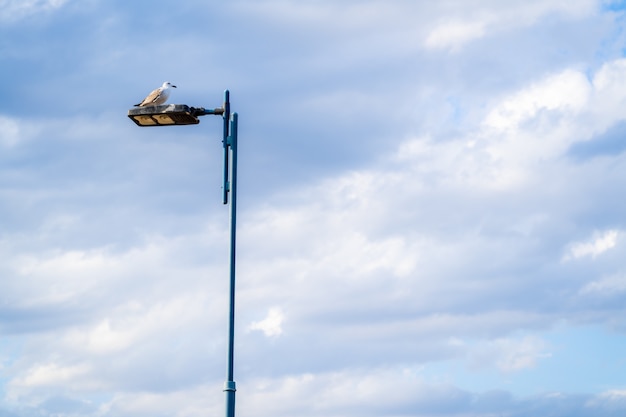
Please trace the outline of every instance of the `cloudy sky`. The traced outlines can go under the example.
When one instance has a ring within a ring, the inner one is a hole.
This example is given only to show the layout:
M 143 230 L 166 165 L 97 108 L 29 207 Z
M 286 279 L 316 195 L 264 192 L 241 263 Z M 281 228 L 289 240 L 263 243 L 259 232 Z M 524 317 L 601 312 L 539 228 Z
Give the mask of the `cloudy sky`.
M 212 108 L 220 106 L 227 88 L 240 121 L 236 360 L 237 416 L 264 417 L 617 416 L 626 413 L 626 101 L 626 2 L 606 0 L 316 0 L 147 1 L 103 0 L 0 0 L 0 417 L 201 417 L 223 415 L 226 360 L 228 265 L 228 208 L 221 203 L 221 118 L 206 115 L 197 127 L 139 128 L 126 117 L 129 108 L 166 80 L 176 85 L 169 102 Z

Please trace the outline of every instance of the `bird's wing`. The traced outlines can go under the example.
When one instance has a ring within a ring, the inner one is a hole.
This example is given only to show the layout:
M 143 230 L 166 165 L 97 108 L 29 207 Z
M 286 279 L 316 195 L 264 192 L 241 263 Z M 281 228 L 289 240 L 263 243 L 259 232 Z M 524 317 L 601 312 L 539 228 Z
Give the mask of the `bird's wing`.
M 161 94 L 161 88 L 157 88 L 150 93 L 139 105 L 140 106 L 146 105 L 154 102 L 158 99 Z

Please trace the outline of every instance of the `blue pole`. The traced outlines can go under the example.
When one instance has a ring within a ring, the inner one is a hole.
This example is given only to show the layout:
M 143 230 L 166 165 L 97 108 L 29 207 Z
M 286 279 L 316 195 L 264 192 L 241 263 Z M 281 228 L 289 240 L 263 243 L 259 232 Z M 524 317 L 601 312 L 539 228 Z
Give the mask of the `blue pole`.
M 231 159 L 229 188 L 230 196 L 230 280 L 229 325 L 228 354 L 227 379 L 223 388 L 226 393 L 226 417 L 235 417 L 235 399 L 236 385 L 234 379 L 234 349 L 235 283 L 236 233 L 237 177 L 237 128 L 238 116 L 235 112 L 229 120 L 230 126 L 229 127 L 230 134 L 227 139 L 226 146 L 230 148 Z

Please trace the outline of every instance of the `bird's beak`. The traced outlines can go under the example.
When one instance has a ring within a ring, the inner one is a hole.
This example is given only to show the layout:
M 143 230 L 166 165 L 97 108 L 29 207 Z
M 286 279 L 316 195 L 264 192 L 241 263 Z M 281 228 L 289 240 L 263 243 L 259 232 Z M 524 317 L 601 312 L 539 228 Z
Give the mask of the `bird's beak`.
M 174 85 L 170 85 L 172 86 L 171 87 L 176 88 L 178 87 Z

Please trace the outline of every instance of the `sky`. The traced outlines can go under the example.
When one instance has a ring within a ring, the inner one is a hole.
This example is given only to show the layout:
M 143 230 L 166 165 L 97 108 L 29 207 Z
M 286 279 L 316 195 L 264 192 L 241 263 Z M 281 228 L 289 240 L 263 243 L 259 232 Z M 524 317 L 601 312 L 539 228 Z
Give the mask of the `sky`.
M 166 80 L 176 85 L 168 102 L 206 108 L 220 107 L 227 88 L 239 120 L 239 145 L 235 359 L 236 415 L 243 417 L 449 417 L 624 416 L 626 405 L 626 199 L 626 2 L 606 0 L 341 0 L 124 1 L 120 0 L 0 0 L 0 417 L 198 417 L 223 415 L 225 399 L 228 282 L 229 208 L 222 204 L 221 118 L 205 115 L 198 126 L 139 128 L 127 116 L 127 110 Z

